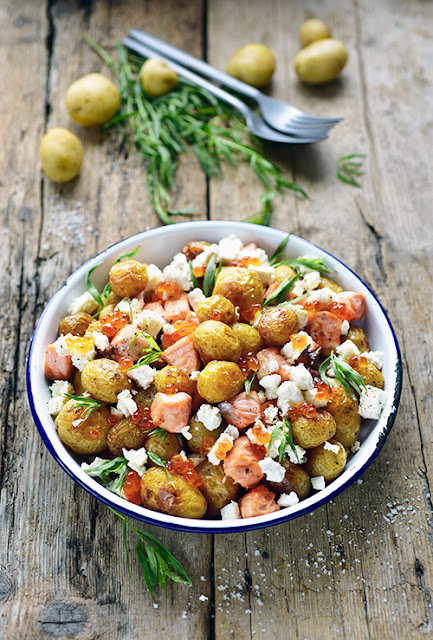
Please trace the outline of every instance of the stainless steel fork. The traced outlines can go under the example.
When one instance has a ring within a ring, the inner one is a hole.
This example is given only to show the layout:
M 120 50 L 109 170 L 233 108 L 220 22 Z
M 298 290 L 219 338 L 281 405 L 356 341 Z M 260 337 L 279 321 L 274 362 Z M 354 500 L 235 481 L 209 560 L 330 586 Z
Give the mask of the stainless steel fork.
M 253 87 L 229 75 L 159 39 L 143 31 L 136 29 L 131 29 L 128 34 L 134 39 L 150 47 L 159 53 L 211 79 L 216 81 L 233 90 L 255 101 L 259 106 L 265 121 L 273 128 L 281 132 L 300 137 L 308 137 L 326 133 L 342 118 L 323 118 L 307 114 L 287 103 L 270 97 Z
M 174 62 L 157 51 L 149 47 L 130 38 L 123 38 L 122 42 L 124 46 L 133 51 L 146 58 L 157 56 L 169 64 L 171 68 L 194 84 L 200 86 L 216 96 L 223 101 L 229 104 L 242 113 L 249 129 L 253 134 L 259 137 L 270 141 L 297 144 L 314 143 L 327 137 L 326 132 L 321 131 L 319 132 L 313 131 L 310 137 L 298 137 L 281 133 L 268 126 L 260 116 L 252 111 L 244 102 L 217 86 L 211 83 L 182 66 Z

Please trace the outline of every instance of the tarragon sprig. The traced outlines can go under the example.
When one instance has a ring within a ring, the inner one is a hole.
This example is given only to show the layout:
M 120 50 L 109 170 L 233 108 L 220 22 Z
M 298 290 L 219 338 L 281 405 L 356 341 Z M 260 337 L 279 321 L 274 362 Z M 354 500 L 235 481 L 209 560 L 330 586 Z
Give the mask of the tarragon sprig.
M 292 266 L 295 270 L 299 271 L 299 267 L 306 267 L 315 271 L 319 271 L 321 273 L 326 273 L 328 274 L 333 272 L 333 269 L 328 266 L 325 261 L 325 258 L 320 258 L 316 259 L 312 258 L 301 257 L 299 258 L 282 260 L 273 266 L 286 265 Z
M 133 342 L 139 334 L 143 334 L 149 343 L 150 347 L 143 349 L 143 355 L 139 359 L 136 364 L 128 368 L 127 371 L 135 369 L 145 365 L 149 365 L 157 361 L 161 358 L 162 350 L 152 336 L 143 330 L 141 330 L 133 337 L 130 343 L 130 347 Z
M 287 417 L 284 417 L 282 421 L 278 423 L 274 428 L 271 434 L 271 439 L 269 443 L 267 451 L 269 452 L 277 437 L 280 435 L 282 436 L 278 449 L 279 456 L 278 457 L 280 464 L 284 458 L 287 445 L 291 448 L 297 459 L 299 463 L 299 459 L 297 450 L 293 442 L 292 426 L 290 422 Z
M 281 283 L 274 293 L 266 299 L 263 303 L 263 308 L 264 308 L 272 304 L 274 305 L 278 305 L 285 301 L 286 301 L 287 296 L 292 289 L 295 283 L 301 276 L 301 274 L 297 274 L 291 278 L 289 274 Z
M 355 179 L 365 174 L 363 170 L 362 170 L 365 154 L 352 154 L 338 158 L 337 163 L 336 162 L 337 177 L 343 182 L 357 187 L 361 187 L 361 184 Z
M 91 397 L 72 395 L 74 394 L 65 393 L 66 396 L 73 400 L 77 402 L 76 406 L 81 407 L 87 407 L 86 416 L 82 419 L 87 420 L 94 411 L 98 409 L 102 406 L 106 406 L 107 403 L 99 401 Z
M 99 478 L 104 486 L 106 486 L 110 483 L 109 476 L 113 473 L 119 476 L 113 487 L 115 490 L 120 492 L 123 486 L 128 469 L 128 462 L 124 457 L 119 456 L 111 460 L 102 461 L 99 465 L 83 470 L 90 476 Z
M 288 233 L 288 235 L 281 241 L 272 255 L 268 263 L 272 266 L 279 264 L 281 264 L 279 261 L 290 238 L 291 234 L 292 233 Z
M 207 264 L 205 273 L 203 281 L 203 292 L 206 297 L 210 297 L 212 294 L 215 285 L 216 279 L 221 270 L 222 266 L 222 261 L 219 262 L 218 266 L 216 266 L 216 261 L 217 257 L 216 253 L 212 253 Z
M 319 368 L 319 373 L 323 381 L 329 386 L 331 386 L 329 379 L 326 374 L 327 368 L 331 365 L 335 378 L 346 388 L 352 399 L 356 399 L 353 390 L 355 390 L 360 396 L 362 389 L 367 387 L 361 375 L 347 363 L 338 357 L 332 352 L 330 356 L 323 361 Z
M 251 398 L 252 398 L 251 393 L 251 387 L 256 375 L 255 371 L 250 370 L 246 379 L 245 378 L 244 386 L 246 394 Z
M 148 454 L 149 459 L 156 465 L 162 467 L 165 471 L 170 482 L 172 481 L 172 477 L 167 467 L 167 461 L 163 459 L 153 452 L 149 451 Z

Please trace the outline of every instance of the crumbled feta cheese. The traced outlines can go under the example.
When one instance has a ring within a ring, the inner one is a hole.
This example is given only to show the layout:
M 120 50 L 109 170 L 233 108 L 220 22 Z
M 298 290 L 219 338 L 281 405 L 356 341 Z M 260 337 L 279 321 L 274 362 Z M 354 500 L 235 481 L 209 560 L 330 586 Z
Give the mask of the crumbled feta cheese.
M 221 508 L 220 512 L 223 520 L 234 520 L 241 519 L 240 511 L 238 503 L 232 500 L 231 502 L 222 508 Z
M 210 431 L 214 431 L 220 427 L 222 421 L 222 417 L 219 409 L 218 408 L 208 404 L 202 404 L 197 412 L 196 417 L 204 426 L 204 427 Z
M 258 394 L 259 400 L 261 404 L 265 402 L 266 400 L 266 395 L 264 391 L 260 390 L 259 389 Z
M 64 399 L 65 403 L 69 399 L 64 395 L 67 393 L 73 393 L 73 388 L 71 384 L 67 381 L 60 380 L 56 380 L 49 386 L 52 398 L 59 398 Z
M 187 294 L 188 300 L 190 305 L 194 311 L 200 302 L 205 299 L 205 296 L 203 292 L 200 288 L 196 288 Z
M 302 279 L 298 280 L 293 287 L 293 291 L 296 296 L 302 295 L 305 292 L 313 291 L 315 289 L 319 286 L 321 280 L 321 276 L 320 272 L 316 271 L 310 271 L 309 273 L 305 273 Z
M 297 494 L 293 491 L 288 494 L 285 493 L 281 494 L 277 502 L 281 508 L 285 508 L 296 505 L 299 502 L 299 498 Z
M 328 304 L 335 301 L 338 301 L 338 295 L 328 287 L 323 287 L 312 292 L 305 300 L 306 302 L 311 303 L 317 302 L 325 304 Z
M 290 445 L 287 445 L 285 451 L 289 458 L 289 461 L 294 464 L 302 464 L 307 461 L 306 450 L 298 445 L 294 445 L 294 452 Z
M 304 397 L 306 401 L 307 402 L 313 405 L 317 408 L 321 408 L 325 407 L 328 403 L 328 398 L 324 398 L 319 400 L 317 400 L 317 388 L 315 388 L 308 390 L 304 391 Z
M 181 434 L 186 440 L 190 440 L 192 438 L 192 434 L 190 432 L 190 426 L 188 425 L 181 429 Z
M 49 413 L 53 416 L 57 416 L 60 412 L 64 405 L 69 399 L 65 396 L 56 396 L 51 398 L 47 403 L 47 408 Z
M 85 312 L 91 315 L 98 310 L 100 306 L 89 292 L 87 291 L 80 296 L 72 300 L 69 306 L 68 311 L 69 314 L 74 314 L 80 312 Z
M 324 446 L 324 450 L 328 450 L 334 453 L 334 454 L 338 454 L 340 450 L 340 446 L 339 448 L 338 444 L 333 444 L 327 441 L 325 441 Z
M 199 377 L 200 373 L 200 371 L 193 371 L 189 376 L 189 378 L 193 381 L 197 381 Z
M 266 455 L 272 458 L 279 458 L 280 452 L 279 450 L 282 444 L 285 439 L 281 430 L 278 430 L 274 436 L 272 441 L 268 447 Z M 272 431 L 270 428 L 269 431 L 272 435 Z M 278 422 L 277 424 L 274 426 L 278 426 Z
M 138 316 L 135 321 L 136 325 L 150 335 L 155 339 L 165 324 L 165 321 L 161 314 L 154 310 L 150 309 L 144 309 Z
M 297 338 L 303 337 L 305 340 L 296 340 L 294 345 L 292 341 L 290 341 L 284 345 L 280 351 L 281 355 L 286 359 L 289 364 L 294 364 L 301 354 L 312 342 L 311 336 L 304 331 L 299 331 L 299 333 L 295 334 Z M 300 348 L 298 343 L 301 344 Z M 302 343 L 306 343 L 303 346 Z
M 174 257 L 171 263 L 164 268 L 162 274 L 162 280 L 173 282 L 180 286 L 183 291 L 191 291 L 193 288 L 189 265 L 185 255 L 182 253 L 177 253 Z
M 128 450 L 123 447 L 123 455 L 128 462 L 128 466 L 133 470 L 134 470 L 141 476 L 143 476 L 146 470 L 146 465 L 148 458 L 146 449 L 143 447 L 137 450 Z
M 219 447 L 223 442 L 227 445 L 231 445 L 229 451 L 233 446 L 233 437 L 227 433 L 223 432 L 216 441 L 210 450 L 208 454 L 208 460 L 215 466 L 220 465 L 221 459 L 216 456 L 216 452 L 218 451 Z
M 307 311 L 300 306 L 296 304 L 291 305 L 291 307 L 295 312 L 297 314 L 299 327 L 300 330 L 305 328 L 308 323 L 309 319 L 309 316 Z
M 352 341 L 348 339 L 338 346 L 335 351 L 337 356 L 344 361 L 348 362 L 353 356 L 361 354 L 358 348 Z
M 278 374 L 271 374 L 266 376 L 265 376 L 260 379 L 259 383 L 265 390 L 267 400 L 277 399 L 277 390 L 280 385 L 281 381 L 281 376 Z
M 182 450 L 179 454 L 183 459 L 184 460 L 186 461 L 187 460 L 187 456 L 184 450 Z
M 323 476 L 317 476 L 319 477 L 315 477 L 311 478 L 311 482 L 312 488 L 318 491 L 325 489 L 325 480 Z
M 350 328 L 350 325 L 348 321 L 347 320 L 343 320 L 341 327 L 340 332 L 342 336 L 346 336 L 347 335 Z
M 117 404 L 116 408 L 126 417 L 133 415 L 137 410 L 137 405 L 133 399 L 130 390 L 126 389 L 117 395 Z
M 93 331 L 92 335 L 95 345 L 98 350 L 102 352 L 109 348 L 109 341 L 108 337 L 101 332 L 97 331 Z
M 282 465 L 271 458 L 271 457 L 267 456 L 258 462 L 258 464 L 265 475 L 268 481 L 277 483 L 281 482 L 284 478 L 286 470 Z
M 304 364 L 300 364 L 290 368 L 290 380 L 294 382 L 300 390 L 309 390 L 313 388 L 313 381 L 311 373 L 307 370 Z
M 361 354 L 368 360 L 368 361 L 374 365 L 380 370 L 382 370 L 383 366 L 383 359 L 384 355 L 382 352 L 378 351 L 368 351 L 370 352 L 365 352 Z
M 286 415 L 290 405 L 295 404 L 299 404 L 303 402 L 304 398 L 302 392 L 293 381 L 289 380 L 282 383 L 276 392 L 278 398 L 277 403 L 283 415 Z
M 137 317 L 143 309 L 143 302 L 138 298 L 134 298 L 130 299 L 128 298 L 124 298 L 118 302 L 115 309 L 129 316 L 131 323 L 135 323 Z
M 274 406 L 275 405 L 270 405 L 265 409 L 264 414 L 265 422 L 269 424 L 271 424 L 275 423 L 278 418 L 278 414 L 279 412 L 278 407 Z
M 361 445 L 360 441 L 357 440 L 350 448 L 350 452 L 353 454 L 357 453 L 360 449 Z
M 120 418 L 124 417 L 122 412 L 120 411 L 115 407 L 111 406 L 110 408 L 110 412 L 112 415 L 117 417 Z
M 236 440 L 239 436 L 239 430 L 233 425 L 228 424 L 226 428 L 223 433 L 228 435 L 234 439 L 232 440 Z
M 252 427 L 250 427 L 246 432 L 245 434 L 248 438 L 252 444 L 256 445 L 263 446 L 263 444 L 257 437 L 254 432 Z M 255 424 L 256 425 L 261 427 L 262 431 L 270 433 L 270 432 L 265 426 L 260 419 L 256 419 Z
M 263 285 L 267 286 L 271 284 L 275 281 L 275 267 L 268 265 L 256 265 L 250 264 L 247 268 L 257 274 L 259 278 Z
M 84 367 L 90 362 L 95 359 L 96 355 L 96 351 L 93 347 L 86 352 L 87 353 L 81 354 L 76 354 L 72 355 L 72 362 L 73 366 L 77 368 L 79 371 L 83 371 Z
M 233 234 L 223 239 L 218 243 L 219 251 L 219 259 L 223 261 L 223 263 L 227 263 L 231 262 L 236 259 L 236 257 L 243 245 L 242 241 Z
M 144 389 L 148 389 L 153 382 L 158 372 L 154 368 L 149 365 L 143 365 L 127 371 L 128 377 L 132 379 L 140 386 Z
M 161 279 L 162 273 L 160 269 L 154 264 L 149 264 L 146 268 L 147 273 L 148 277 L 148 281 L 144 290 L 144 294 L 152 292 L 155 290 Z
M 205 247 L 204 250 L 193 259 L 192 264 L 193 268 L 199 267 L 203 267 L 207 265 L 212 254 L 216 254 L 216 261 L 218 261 L 219 248 L 217 244 L 212 244 Z
M 175 327 L 171 324 L 167 322 L 166 322 L 163 327 L 163 333 L 169 335 L 175 332 L 176 331 Z
M 359 402 L 358 412 L 360 416 L 366 419 L 379 419 L 386 397 L 385 391 L 367 384 L 367 388 L 361 388 L 361 394 Z

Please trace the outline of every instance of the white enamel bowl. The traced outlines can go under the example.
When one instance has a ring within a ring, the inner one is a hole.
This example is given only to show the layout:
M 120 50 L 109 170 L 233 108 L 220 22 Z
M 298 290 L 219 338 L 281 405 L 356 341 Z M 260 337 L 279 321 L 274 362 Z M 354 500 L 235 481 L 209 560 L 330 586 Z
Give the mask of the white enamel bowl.
M 70 301 L 85 292 L 85 275 L 90 268 L 99 265 L 92 274 L 92 280 L 100 290 L 107 281 L 110 267 L 119 255 L 140 246 L 137 259 L 163 267 L 190 240 L 204 240 L 215 242 L 231 234 L 239 236 L 245 243 L 254 242 L 271 254 L 287 234 L 279 230 L 240 222 L 218 221 L 184 223 L 158 228 L 138 234 L 114 245 L 80 267 L 54 295 L 46 306 L 33 334 L 28 358 L 27 373 L 28 396 L 33 417 L 45 444 L 54 458 L 72 479 L 95 497 L 119 512 L 152 524 L 179 530 L 213 533 L 243 531 L 274 525 L 300 516 L 317 508 L 338 495 L 362 474 L 379 452 L 393 424 L 400 396 L 402 375 L 399 347 L 392 327 L 381 305 L 366 285 L 340 261 L 308 241 L 292 235 L 285 251 L 285 257 L 309 256 L 317 258 L 324 257 L 336 273 L 331 276 L 345 289 L 364 293 L 367 301 L 367 314 L 360 324 L 366 332 L 370 342 L 370 349 L 384 352 L 384 375 L 386 383 L 386 402 L 379 421 L 364 421 L 360 436 L 361 448 L 349 461 L 343 473 L 323 490 L 315 493 L 296 505 L 271 514 L 249 519 L 231 521 L 186 519 L 155 512 L 128 502 L 104 488 L 82 470 L 79 464 L 59 440 L 53 420 L 47 410 L 47 402 L 50 396 L 49 383 L 45 377 L 43 364 L 47 344 L 55 340 L 59 320 L 66 315 Z

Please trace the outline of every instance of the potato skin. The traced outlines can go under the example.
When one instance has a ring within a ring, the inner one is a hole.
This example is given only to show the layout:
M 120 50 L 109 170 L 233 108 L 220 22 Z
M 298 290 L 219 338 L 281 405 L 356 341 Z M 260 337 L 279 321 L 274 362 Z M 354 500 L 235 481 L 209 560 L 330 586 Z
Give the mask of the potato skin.
M 313 418 L 309 418 L 302 416 L 292 421 L 293 442 L 305 449 L 309 449 L 318 446 L 333 437 L 336 431 L 337 426 L 333 417 L 329 412 L 322 410 L 318 410 Z
M 75 427 L 72 423 L 79 419 L 83 419 L 86 414 L 87 408 L 78 405 L 77 401 L 71 400 L 65 404 L 56 418 L 55 423 L 60 440 L 74 452 L 83 455 L 97 454 L 103 451 L 107 448 L 107 443 L 106 436 L 111 426 L 108 420 L 110 413 L 107 407 L 103 406 L 92 412 L 90 416 Z
M 221 361 L 212 361 L 206 365 L 199 375 L 197 383 L 197 389 L 200 396 L 210 404 L 217 403 L 228 400 L 243 390 L 245 378 L 241 370 L 237 364 L 233 362 Z
M 305 47 L 314 42 L 331 36 L 328 26 L 321 20 L 316 18 L 312 18 L 305 21 L 301 26 L 299 32 L 299 37 L 302 47 Z
M 182 446 L 178 439 L 177 434 L 173 433 L 165 432 L 165 437 L 162 437 L 157 433 L 146 439 L 145 446 L 146 450 L 155 454 L 164 460 L 170 460 L 175 455 L 180 453 L 182 449 Z M 149 459 L 149 464 L 153 466 L 153 462 Z
M 155 97 L 164 95 L 173 89 L 177 84 L 178 80 L 177 73 L 162 60 L 158 58 L 150 58 L 144 62 L 139 73 L 139 81 L 142 88 L 148 96 Z
M 343 445 L 335 439 L 330 439 L 330 444 L 338 446 L 339 450 L 337 454 L 332 451 L 324 448 L 325 443 L 307 451 L 307 461 L 305 465 L 306 471 L 313 477 L 323 476 L 326 482 L 332 481 L 342 473 L 345 467 L 347 459 L 346 451 Z
M 343 288 L 335 282 L 332 280 L 326 277 L 322 276 L 320 279 L 320 283 L 318 287 L 320 289 L 325 287 L 329 288 L 336 293 L 343 292 Z
M 125 389 L 131 390 L 133 386 L 131 381 L 122 371 L 118 363 L 108 359 L 101 358 L 90 362 L 83 368 L 81 380 L 83 387 L 88 391 L 93 398 L 103 402 L 113 403 L 117 402 L 117 395 Z
M 296 312 L 289 306 L 276 306 L 265 311 L 260 318 L 258 325 L 258 331 L 262 339 L 268 346 L 281 348 L 290 340 L 290 336 L 299 330 L 299 321 Z
M 362 352 L 366 352 L 370 351 L 369 342 L 367 337 L 364 331 L 360 327 L 354 326 L 350 326 L 348 333 L 346 338 L 351 340 L 358 348 Z
M 218 295 L 213 295 L 201 301 L 196 307 L 195 312 L 200 323 L 210 320 L 215 320 L 230 325 L 238 320 L 238 315 L 234 306 L 228 299 Z
M 258 331 L 250 325 L 245 323 L 237 322 L 231 327 L 241 346 L 241 357 L 245 357 L 250 353 L 254 354 L 261 350 L 265 347 L 263 340 L 262 340 Z
M 207 460 L 196 467 L 196 472 L 203 481 L 203 483 L 200 488 L 208 503 L 207 515 L 214 516 L 220 515 L 220 510 L 232 500 L 236 501 L 240 491 L 240 486 L 230 478 L 225 476 L 223 465 L 216 466 Z
M 196 386 L 185 371 L 180 369 L 175 366 L 168 365 L 159 371 L 154 381 L 156 391 L 169 394 L 171 393 L 184 392 L 190 395 L 193 394 Z
M 49 130 L 43 137 L 40 144 L 39 151 L 41 166 L 46 175 L 54 182 L 63 183 L 71 180 L 77 176 L 81 168 L 83 157 L 83 148 L 81 143 L 77 136 L 67 129 L 61 127 L 57 127 Z
M 275 269 L 275 283 L 276 281 L 279 285 L 286 278 L 290 275 L 290 279 L 296 275 L 296 270 L 292 267 L 289 265 L 278 265 Z
M 70 115 L 75 121 L 84 126 L 91 126 L 103 124 L 115 115 L 120 105 L 120 93 L 116 86 L 105 75 L 98 73 L 91 73 L 77 80 L 70 85 L 66 93 L 65 100 L 67 109 Z
M 140 388 L 134 396 L 134 400 L 139 407 L 146 408 L 150 408 L 155 396 L 157 392 L 154 383 L 145 390 Z
M 81 371 L 77 370 L 73 373 L 72 383 L 74 388 L 74 395 L 81 396 L 82 396 L 85 390 L 82 384 L 81 377 Z
M 146 435 L 140 430 L 139 426 L 130 421 L 130 420 L 126 418 L 121 420 L 108 431 L 107 438 L 107 444 L 110 451 L 116 456 L 123 456 L 123 448 L 128 450 L 133 449 L 135 450 L 143 447 L 146 440 Z
M 369 362 L 364 362 L 363 359 L 352 359 L 351 364 L 352 368 L 360 374 L 366 385 L 370 385 L 382 389 L 384 388 L 384 378 L 381 372 L 373 363 Z
M 160 467 L 153 467 L 144 474 L 141 480 L 140 493 L 143 505 L 152 510 L 161 512 L 180 517 L 199 519 L 205 515 L 207 508 L 207 502 L 200 490 L 185 481 L 183 477 L 173 472 L 170 472 L 172 478 L 171 482 L 168 478 L 165 470 Z
M 303 82 L 310 84 L 320 84 L 329 82 L 335 79 L 340 73 L 346 64 L 348 55 L 346 47 L 341 41 L 331 38 L 326 38 L 314 42 L 299 51 L 294 60 L 295 70 L 297 74 Z
M 194 347 L 196 348 L 203 363 L 207 363 L 211 361 L 218 360 L 237 362 L 241 354 L 241 346 L 232 329 L 227 325 L 222 322 L 211 320 L 200 323 L 194 333 Z
M 199 454 L 201 451 L 204 439 L 206 438 L 210 448 L 224 430 L 226 425 L 223 422 L 220 427 L 210 432 L 194 414 L 190 421 L 190 432 L 191 437 L 187 442 L 187 447 L 191 452 Z
M 128 260 L 113 265 L 110 270 L 109 275 L 109 281 L 113 292 L 119 296 L 132 298 L 137 296 L 147 286 L 148 278 L 147 269 L 145 265 L 135 260 Z
M 333 393 L 331 399 L 327 404 L 326 409 L 335 419 L 336 425 L 335 439 L 347 448 L 354 444 L 358 438 L 360 432 L 361 418 L 358 412 L 358 402 L 356 398 L 352 398 L 348 392 L 338 380 L 334 379 L 330 379 L 330 384 L 333 389 L 339 389 L 341 393 Z
M 254 319 L 256 305 L 262 305 L 264 297 L 263 286 L 257 274 L 248 269 L 239 267 L 227 267 L 222 269 L 217 277 L 213 293 L 213 295 L 219 294 L 231 301 L 234 306 L 239 308 L 240 320 L 249 322 Z
M 256 43 L 252 43 L 239 48 L 231 57 L 227 66 L 227 73 L 241 80 L 246 83 L 258 88 L 265 86 L 270 82 L 275 69 L 275 57 L 271 50 L 263 44 Z
M 91 315 L 85 312 L 78 312 L 71 315 L 66 316 L 60 321 L 58 331 L 58 335 L 65 335 L 69 333 L 76 336 L 84 336 L 89 326 L 93 321 L 93 319 Z
M 267 481 L 266 484 L 271 490 L 280 495 L 280 494 L 284 493 L 288 494 L 293 491 L 297 494 L 300 500 L 304 499 L 309 495 L 311 488 L 311 480 L 309 475 L 301 466 L 292 463 L 287 459 L 281 463 L 286 469 L 285 477 L 283 478 L 282 482 L 276 483 Z

